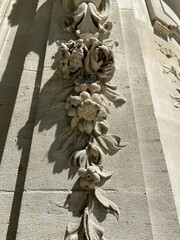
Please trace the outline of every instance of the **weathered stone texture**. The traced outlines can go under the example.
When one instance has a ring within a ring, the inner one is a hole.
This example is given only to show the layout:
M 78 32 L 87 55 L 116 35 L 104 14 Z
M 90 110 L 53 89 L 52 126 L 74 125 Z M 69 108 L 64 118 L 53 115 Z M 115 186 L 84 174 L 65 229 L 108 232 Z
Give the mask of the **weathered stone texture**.
M 64 14 L 62 6 L 63 1 L 55 0 L 11 1 L 3 0 L 0 4 L 0 34 L 7 40 L 0 41 L 1 64 L 0 73 L 1 78 L 0 93 L 0 117 L 0 157 L 0 201 L 2 206 L 0 210 L 0 240 L 18 240 L 45 239 L 49 240 L 64 239 L 67 225 L 72 221 L 76 221 L 75 215 L 82 204 L 82 192 L 75 187 L 79 175 L 74 171 L 69 169 L 68 161 L 69 155 L 60 147 L 69 137 L 66 130 L 70 122 L 64 107 L 64 103 L 68 84 L 55 69 L 55 58 L 57 54 L 59 42 L 66 42 L 70 39 L 76 39 L 75 34 L 65 32 L 62 28 Z M 179 83 L 175 72 L 164 72 L 169 69 L 163 68 L 161 61 L 171 68 L 170 60 L 176 65 L 174 56 L 169 58 L 163 53 L 164 49 L 170 49 L 178 55 L 179 47 L 175 39 L 165 43 L 163 39 L 154 34 L 147 7 L 145 1 L 131 0 L 111 1 L 110 15 L 107 21 L 112 21 L 113 28 L 107 39 L 113 48 L 116 60 L 116 69 L 112 82 L 118 85 L 118 89 L 128 101 L 120 108 L 110 107 L 111 114 L 108 116 L 109 132 L 120 136 L 123 142 L 127 142 L 127 146 L 113 156 L 105 156 L 103 163 L 104 170 L 113 170 L 113 177 L 102 186 L 106 196 L 118 205 L 120 212 L 120 218 L 118 222 L 113 215 L 103 213 L 97 205 L 94 211 L 94 215 L 105 230 L 104 237 L 109 240 L 121 239 L 132 240 L 180 240 L 180 228 L 177 220 L 180 215 L 180 180 L 179 175 L 180 169 L 179 158 L 180 154 L 179 121 L 180 111 L 174 107 L 175 101 L 170 95 L 176 94 L 175 89 Z M 72 203 L 72 207 L 66 206 L 68 202 Z

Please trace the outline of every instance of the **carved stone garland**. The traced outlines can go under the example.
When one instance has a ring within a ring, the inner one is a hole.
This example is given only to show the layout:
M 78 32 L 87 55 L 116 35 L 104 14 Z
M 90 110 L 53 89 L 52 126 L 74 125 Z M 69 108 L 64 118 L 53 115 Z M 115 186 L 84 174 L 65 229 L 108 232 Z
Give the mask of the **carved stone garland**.
M 108 130 L 107 116 L 110 112 L 109 110 L 110 102 L 121 105 L 125 102 L 124 97 L 116 91 L 117 87 L 109 83 L 114 73 L 115 69 L 114 56 L 111 48 L 97 39 L 111 30 L 112 22 L 106 22 L 110 8 L 109 0 L 63 0 L 63 5 L 66 15 L 64 27 L 67 31 L 73 32 L 80 38 L 77 40 L 71 40 L 66 43 L 60 43 L 59 52 L 60 69 L 65 80 L 74 81 L 74 88 L 72 93 L 65 99 L 65 106 L 67 113 L 71 118 L 71 129 L 77 129 L 88 138 L 88 144 L 84 149 L 78 150 L 70 157 L 70 166 L 78 169 L 80 187 L 85 193 L 84 205 L 82 210 L 82 214 L 76 224 L 69 224 L 66 233 L 66 240 L 84 239 L 89 240 L 105 240 L 102 227 L 96 224 L 91 216 L 93 212 L 94 204 L 97 201 L 104 211 L 109 212 L 119 217 L 119 210 L 117 205 L 102 195 L 102 191 L 99 187 L 103 185 L 114 173 L 103 170 L 102 163 L 103 153 L 108 154 L 113 154 L 125 146 L 120 143 L 121 138 L 115 135 L 107 134 Z

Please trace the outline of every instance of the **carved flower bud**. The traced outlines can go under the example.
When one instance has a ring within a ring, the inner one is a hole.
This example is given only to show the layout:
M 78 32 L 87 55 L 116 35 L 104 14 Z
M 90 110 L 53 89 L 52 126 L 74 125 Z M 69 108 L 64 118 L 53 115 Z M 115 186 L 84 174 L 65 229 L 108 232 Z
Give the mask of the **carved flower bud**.
M 98 167 L 93 164 L 91 164 L 93 165 L 86 168 L 88 169 L 82 168 L 81 167 L 78 171 L 78 174 L 80 178 L 80 186 L 85 190 L 93 190 L 100 184 L 101 180 L 105 181 L 109 179 L 112 175 L 112 172 L 103 171 Z
M 83 162 L 84 164 L 87 160 L 87 154 L 85 149 L 82 150 L 78 151 L 76 151 L 70 158 L 70 164 L 72 167 L 76 167 L 78 168 L 83 165 Z
M 78 171 L 79 176 L 81 177 L 80 180 L 80 186 L 85 190 L 90 190 L 95 189 L 96 183 L 97 185 L 100 181 L 100 177 L 98 173 L 97 173 L 95 168 L 92 166 L 90 166 L 86 169 L 82 168 L 81 167 Z
M 97 145 L 89 143 L 89 145 L 87 149 L 87 154 L 90 162 L 95 164 L 96 165 L 100 165 L 102 161 L 102 152 L 101 150 Z
M 101 121 L 107 117 L 107 111 L 103 105 L 102 103 L 101 94 L 93 93 L 95 94 L 90 95 L 90 93 L 86 91 L 82 91 L 79 95 L 70 95 L 70 96 L 66 98 L 65 109 L 66 107 L 68 116 L 73 117 L 71 121 L 71 128 L 73 129 L 78 128 L 80 132 L 84 133 L 85 132 L 90 135 L 94 129 L 97 122 L 97 121 Z

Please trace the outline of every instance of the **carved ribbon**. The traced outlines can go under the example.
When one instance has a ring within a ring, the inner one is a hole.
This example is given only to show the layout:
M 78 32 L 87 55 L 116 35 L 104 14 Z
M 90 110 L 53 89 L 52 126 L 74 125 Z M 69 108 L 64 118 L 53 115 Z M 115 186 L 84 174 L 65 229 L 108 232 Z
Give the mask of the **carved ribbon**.
M 80 38 L 77 40 L 71 40 L 66 43 L 61 43 L 59 47 L 59 56 L 60 70 L 65 81 L 74 81 L 74 87 L 72 91 L 67 97 L 65 101 L 65 107 L 67 111 L 67 115 L 71 118 L 71 129 L 76 129 L 87 138 L 87 146 L 83 149 L 78 150 L 74 152 L 70 159 L 70 166 L 77 168 L 79 177 L 79 184 L 81 189 L 84 193 L 84 198 L 81 215 L 74 224 L 69 224 L 66 233 L 66 240 L 84 239 L 89 240 L 106 240 L 103 236 L 104 231 L 101 226 L 94 222 L 92 217 L 95 203 L 99 204 L 105 212 L 110 212 L 119 218 L 119 210 L 116 204 L 104 197 L 100 188 L 111 177 L 113 173 L 104 170 L 102 166 L 103 154 L 114 154 L 126 145 L 121 145 L 121 138 L 115 135 L 108 134 L 108 126 L 107 117 L 110 112 L 109 109 L 111 101 L 116 105 L 121 106 L 125 101 L 124 97 L 115 90 L 118 88 L 110 83 L 115 71 L 114 55 L 112 49 L 97 38 L 110 31 L 112 27 L 112 23 L 106 21 L 110 10 L 110 5 L 109 0 L 64 0 L 63 4 L 66 15 L 64 28 L 68 31 L 73 32 Z

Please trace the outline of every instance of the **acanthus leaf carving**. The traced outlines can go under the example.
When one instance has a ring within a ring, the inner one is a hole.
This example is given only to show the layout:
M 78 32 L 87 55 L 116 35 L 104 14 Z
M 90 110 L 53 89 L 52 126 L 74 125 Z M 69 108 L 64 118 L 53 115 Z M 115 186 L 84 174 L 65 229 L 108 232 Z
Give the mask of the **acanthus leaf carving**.
M 93 194 L 89 193 L 88 193 L 86 197 L 86 205 L 83 210 L 83 214 L 82 217 L 77 219 L 76 223 L 73 224 L 71 223 L 68 225 L 66 233 L 66 240 L 77 240 L 81 239 L 92 240 L 97 240 L 101 239 L 102 240 L 106 240 L 103 235 L 104 235 L 104 231 L 102 227 L 97 224 L 93 219 L 94 200 L 94 198 Z

